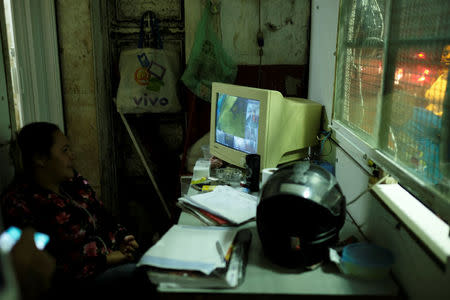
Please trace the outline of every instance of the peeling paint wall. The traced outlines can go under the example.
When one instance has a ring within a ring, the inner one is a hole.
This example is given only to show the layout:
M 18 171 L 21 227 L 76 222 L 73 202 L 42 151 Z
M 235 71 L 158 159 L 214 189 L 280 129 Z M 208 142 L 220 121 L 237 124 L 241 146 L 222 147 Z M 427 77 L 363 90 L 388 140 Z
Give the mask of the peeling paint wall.
M 116 2 L 116 6 L 117 16 L 119 20 L 123 20 L 128 19 L 134 20 L 139 19 L 144 11 L 151 10 L 158 13 L 158 16 L 165 19 L 181 18 L 180 14 L 182 10 L 181 7 L 181 2 L 178 0 L 167 0 L 163 1 L 157 0 L 120 0 Z
M 259 14 L 258 1 L 231 0 L 233 1 L 222 1 L 221 18 L 222 35 L 224 48 L 226 52 L 231 54 L 232 58 L 239 64 L 259 64 L 258 47 L 256 39 L 256 35 L 259 29 L 259 23 L 264 36 L 264 42 L 262 64 L 268 65 L 281 64 L 296 64 L 301 65 L 307 63 L 308 36 L 309 26 L 310 7 L 309 0 L 292 0 L 288 1 L 284 0 L 261 0 L 260 17 L 262 21 L 259 22 Z
M 261 64 L 266 65 L 275 65 L 280 64 L 303 65 L 308 63 L 310 8 L 310 0 L 255 0 L 251 1 L 245 0 L 221 0 L 220 5 L 220 25 L 219 36 L 222 40 L 223 47 L 236 63 L 246 65 L 259 64 L 258 46 L 256 36 L 260 27 L 263 33 L 264 41 L 263 54 Z M 185 12 L 186 24 L 186 57 L 188 57 L 195 38 L 195 30 L 203 12 L 205 0 L 191 0 L 186 2 Z
M 71 146 L 76 156 L 75 166 L 77 170 L 87 178 L 96 192 L 101 194 L 98 146 L 98 142 L 95 95 L 95 83 L 93 63 L 92 35 L 91 28 L 90 0 L 80 0 L 76 1 L 66 0 L 57 0 L 55 3 L 57 16 L 60 60 L 61 65 L 64 112 L 66 122 L 67 136 L 71 142 Z

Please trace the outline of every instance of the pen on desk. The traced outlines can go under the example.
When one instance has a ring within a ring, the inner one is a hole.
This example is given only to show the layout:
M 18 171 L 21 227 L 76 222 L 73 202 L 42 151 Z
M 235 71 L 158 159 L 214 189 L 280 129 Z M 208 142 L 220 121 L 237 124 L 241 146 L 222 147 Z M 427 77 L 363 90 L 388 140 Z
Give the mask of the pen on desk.
M 216 247 L 220 257 L 221 257 L 222 261 L 226 264 L 227 261 L 222 248 L 219 241 L 216 241 Z

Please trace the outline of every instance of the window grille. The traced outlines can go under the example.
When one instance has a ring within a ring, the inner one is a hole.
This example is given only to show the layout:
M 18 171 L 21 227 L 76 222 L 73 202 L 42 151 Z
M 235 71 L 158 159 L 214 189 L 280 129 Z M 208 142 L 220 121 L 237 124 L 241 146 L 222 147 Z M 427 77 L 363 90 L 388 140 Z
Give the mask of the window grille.
M 450 2 L 441 0 L 341 0 L 338 37 L 338 50 L 333 121 L 337 121 L 349 129 L 364 141 L 387 156 L 392 164 L 398 166 L 397 170 L 405 171 L 415 178 L 418 186 L 424 187 L 431 192 L 428 197 L 441 199 L 439 207 L 450 207 L 450 160 L 449 153 L 450 103 L 447 77 L 450 64 Z M 414 191 L 413 184 L 409 189 Z

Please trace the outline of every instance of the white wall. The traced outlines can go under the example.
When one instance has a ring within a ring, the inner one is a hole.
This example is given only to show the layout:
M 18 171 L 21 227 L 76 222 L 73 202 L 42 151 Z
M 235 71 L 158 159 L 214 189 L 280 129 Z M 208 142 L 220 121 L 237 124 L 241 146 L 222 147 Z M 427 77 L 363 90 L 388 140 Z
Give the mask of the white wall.
M 311 31 L 309 67 L 308 98 L 318 102 L 324 105 L 327 118 L 330 121 L 331 119 L 335 66 L 335 56 L 339 2 L 336 0 L 311 1 Z
M 447 262 L 447 270 L 443 272 L 418 243 L 398 222 L 380 203 L 380 202 L 369 194 L 366 194 L 353 204 L 348 207 L 349 212 L 360 226 L 367 237 L 374 243 L 389 249 L 394 253 L 396 260 L 393 270 L 395 276 L 410 299 L 450 299 L 450 266 Z M 321 103 L 325 106 L 328 118 L 331 119 L 331 114 L 333 94 L 335 58 L 333 54 L 336 50 L 336 37 L 339 0 L 312 0 L 311 7 L 311 29 L 309 93 L 308 98 L 312 99 Z M 336 148 L 336 176 L 348 201 L 353 199 L 368 187 L 369 174 L 344 151 L 338 145 L 334 144 Z

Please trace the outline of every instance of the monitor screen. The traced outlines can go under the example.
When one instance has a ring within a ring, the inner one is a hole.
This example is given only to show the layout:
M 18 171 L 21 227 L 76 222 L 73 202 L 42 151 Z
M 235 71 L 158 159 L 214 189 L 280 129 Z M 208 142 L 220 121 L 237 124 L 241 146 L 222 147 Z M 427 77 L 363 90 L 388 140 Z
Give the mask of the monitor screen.
M 260 101 L 253 99 L 249 99 L 230 95 L 222 93 L 218 93 L 217 98 L 216 114 L 215 141 L 220 144 L 230 148 L 250 154 L 257 153 L 258 145 L 258 136 L 260 109 Z

